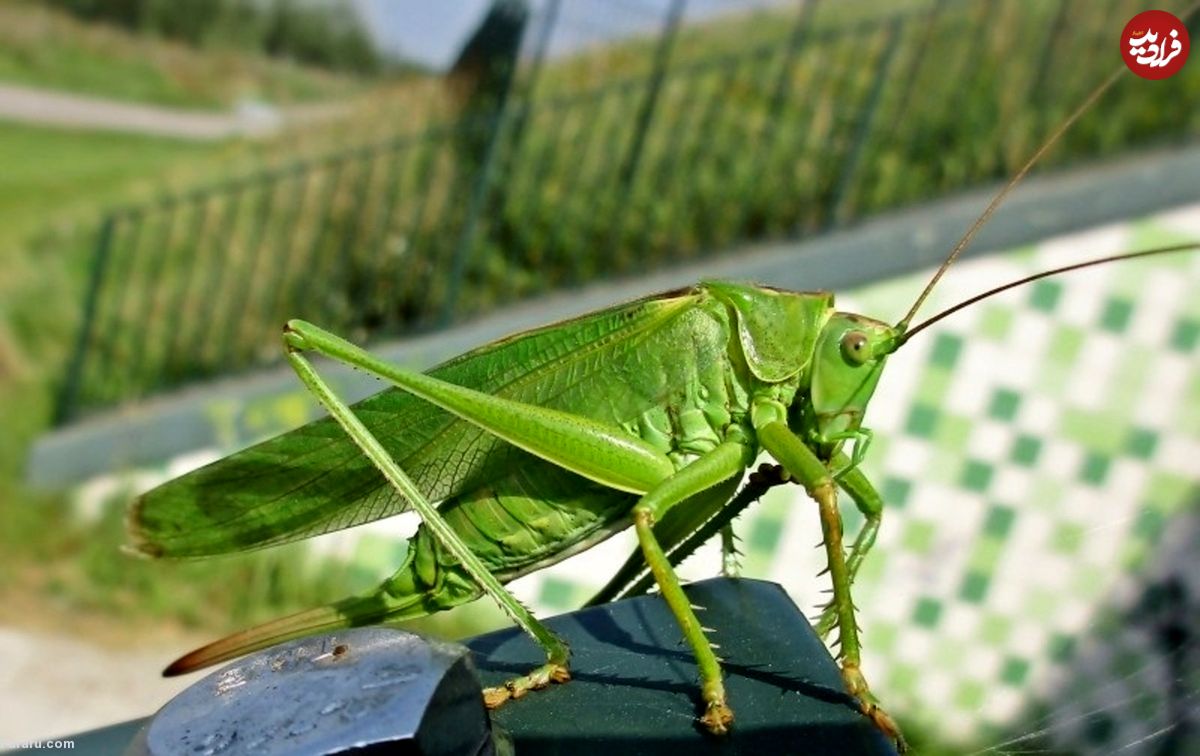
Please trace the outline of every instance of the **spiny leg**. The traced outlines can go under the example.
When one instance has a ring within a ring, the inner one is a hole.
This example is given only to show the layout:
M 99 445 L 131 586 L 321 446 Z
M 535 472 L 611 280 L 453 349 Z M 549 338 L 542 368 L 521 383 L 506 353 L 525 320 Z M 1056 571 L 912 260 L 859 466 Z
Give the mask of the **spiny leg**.
M 858 630 L 850 587 L 850 575 L 843 548 L 841 515 L 837 508 L 836 490 L 832 485 L 816 487 L 808 492 L 818 503 L 829 572 L 833 587 L 833 607 L 839 632 L 838 641 L 843 678 L 850 693 L 860 701 L 864 714 L 882 730 L 894 739 L 901 753 L 907 749 L 897 724 L 880 706 L 861 671 L 861 660 Z
M 679 582 L 678 578 L 653 531 L 654 521 L 673 506 L 695 493 L 725 480 L 746 467 L 752 460 L 749 448 L 741 442 L 727 441 L 670 477 L 643 497 L 634 508 L 633 517 L 636 534 L 649 568 L 696 659 L 700 675 L 701 693 L 706 708 L 699 721 L 713 734 L 726 733 L 733 720 L 733 713 L 727 702 L 719 661 L 708 638 Z
M 788 482 L 790 478 L 780 465 L 764 463 L 749 475 L 748 482 L 727 502 L 713 513 L 688 511 L 688 515 L 696 515 L 684 523 L 685 527 L 677 529 L 666 536 L 656 528 L 656 537 L 673 567 L 681 563 L 728 525 L 751 504 L 757 501 L 770 489 Z M 585 606 L 594 606 L 614 600 L 643 595 L 654 585 L 653 574 L 646 569 L 645 557 L 639 545 L 606 586 L 594 595 Z
M 884 503 L 882 497 L 858 467 L 846 471 L 838 481 L 841 487 L 848 493 L 865 520 L 856 537 L 846 561 L 849 585 L 853 586 L 858 571 L 866 555 L 874 544 L 880 526 Z M 817 633 L 824 638 L 837 622 L 837 614 L 832 601 L 824 608 L 816 626 Z M 843 454 L 839 454 L 830 466 L 837 470 L 846 461 Z
M 452 529 L 437 510 L 350 409 L 333 391 L 298 350 L 305 347 L 304 341 L 287 338 L 292 334 L 285 333 L 289 360 L 300 378 L 392 485 L 411 504 L 435 538 L 451 553 L 478 584 L 518 626 L 525 630 L 546 653 L 547 663 L 522 676 L 510 680 L 504 686 L 484 691 L 485 704 L 491 709 L 510 698 L 519 697 L 529 690 L 544 687 L 552 682 L 565 682 L 570 678 L 568 667 L 569 650 L 566 644 L 544 625 L 507 590 Z
M 839 630 L 839 654 L 843 677 L 848 690 L 858 701 L 863 714 L 894 741 L 901 754 L 908 749 L 896 721 L 882 709 L 871 692 L 861 671 L 860 647 L 850 588 L 849 572 L 843 547 L 841 518 L 837 508 L 836 485 L 827 467 L 786 425 L 786 409 L 771 403 L 756 408 L 755 425 L 760 441 L 770 454 L 784 466 L 818 504 L 827 558 L 827 564 L 833 587 L 833 608 Z
M 721 573 L 723 577 L 739 577 L 741 569 L 740 558 L 742 553 L 737 546 L 738 539 L 731 523 L 721 528 L 722 566 Z
M 705 703 L 705 711 L 700 721 L 713 734 L 725 734 L 733 720 L 733 713 L 727 702 L 719 661 L 696 615 L 664 553 L 653 534 L 654 519 L 650 508 L 640 505 L 634 511 L 634 523 L 639 542 L 663 597 L 677 621 L 695 656 L 700 675 L 701 695 Z

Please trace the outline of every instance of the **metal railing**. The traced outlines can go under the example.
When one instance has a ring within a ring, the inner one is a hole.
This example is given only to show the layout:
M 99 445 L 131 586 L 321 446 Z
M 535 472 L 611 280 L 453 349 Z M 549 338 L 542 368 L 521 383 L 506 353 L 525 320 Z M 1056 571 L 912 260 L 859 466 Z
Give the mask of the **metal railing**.
M 501 109 L 405 139 L 351 150 L 110 214 L 99 231 L 83 323 L 58 408 L 58 421 L 196 381 L 280 361 L 279 328 L 289 316 L 311 320 L 359 342 L 427 330 L 545 290 L 643 270 L 717 251 L 744 240 L 802 235 L 843 224 L 873 212 L 1005 177 L 1117 62 L 1116 38 L 1137 2 L 1028 4 L 1018 0 L 940 1 L 902 13 L 837 23 L 845 4 L 803 3 L 772 42 L 727 53 L 676 61 L 682 0 L 674 0 L 657 43 L 643 42 L 650 72 L 565 96 L 552 61 L 527 67 Z M 1121 89 L 1075 127 L 1051 160 L 1062 161 L 1165 140 L 1193 138 L 1200 129 L 1200 65 L 1169 80 Z

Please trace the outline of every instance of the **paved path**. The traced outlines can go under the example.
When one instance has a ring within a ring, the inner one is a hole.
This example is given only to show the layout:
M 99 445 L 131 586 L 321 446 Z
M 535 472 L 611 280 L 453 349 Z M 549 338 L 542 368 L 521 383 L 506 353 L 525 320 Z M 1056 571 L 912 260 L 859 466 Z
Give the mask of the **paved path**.
M 71 638 L 0 627 L 0 683 L 3 703 L 0 707 L 0 752 L 29 741 L 75 733 L 151 714 L 198 676 L 164 679 L 159 674 L 164 662 L 180 649 L 139 648 L 118 651 L 93 645 Z
M 345 105 L 328 103 L 303 105 L 280 109 L 264 105 L 244 104 L 230 112 L 191 110 L 122 102 L 24 86 L 0 84 L 0 119 L 49 126 L 108 130 L 194 140 L 216 140 L 239 136 L 262 136 L 276 132 L 286 124 L 309 122 L 334 117 L 347 111 Z

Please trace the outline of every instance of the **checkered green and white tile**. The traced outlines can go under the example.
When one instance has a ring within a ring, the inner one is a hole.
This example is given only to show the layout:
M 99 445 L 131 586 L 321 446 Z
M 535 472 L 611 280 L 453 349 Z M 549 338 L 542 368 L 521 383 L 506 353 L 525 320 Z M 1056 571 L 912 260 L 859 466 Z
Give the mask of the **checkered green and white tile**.
M 1097 651 L 1114 626 L 1113 615 L 1132 607 L 1153 572 L 1160 541 L 1200 499 L 1200 255 L 1186 254 L 1096 268 L 1040 282 L 969 309 L 910 341 L 890 362 L 866 417 L 876 436 L 864 467 L 887 501 L 882 531 L 854 589 L 865 642 L 865 669 L 877 693 L 903 717 L 916 718 L 951 741 L 998 736 L 1020 715 L 1047 701 L 1046 738 L 1092 743 L 1103 753 L 1107 743 L 1130 743 L 1167 725 L 1166 690 L 1149 633 L 1135 633 L 1131 648 Z M 1200 237 L 1200 206 L 1044 241 L 1036 246 L 958 264 L 927 307 L 926 314 L 1002 282 L 1073 261 Z M 744 574 L 779 581 L 805 609 L 818 604 L 826 587 L 815 506 L 800 491 L 775 490 L 738 523 L 747 551 Z M 522 581 L 516 589 L 543 612 L 565 611 L 598 587 L 608 566 L 619 564 L 633 544 L 610 543 Z M 895 322 L 932 272 L 838 295 L 840 308 Z M 715 547 L 690 559 L 681 571 L 688 578 L 711 576 L 720 564 Z M 1200 551 L 1180 547 L 1172 567 L 1182 574 L 1200 575 Z M 848 512 L 847 532 L 855 532 L 862 519 Z M 1191 596 L 1200 601 L 1200 579 L 1193 578 Z M 1090 665 L 1074 664 L 1089 647 Z M 1104 710 L 1104 727 L 1096 727 L 1095 711 Z
M 864 635 L 864 667 L 875 691 L 896 714 L 952 741 L 1002 738 L 1037 715 L 1041 739 L 1104 753 L 1168 726 L 1168 666 L 1144 622 L 1144 593 L 1169 573 L 1182 577 L 1193 608 L 1200 598 L 1200 254 L 1187 253 L 1106 266 L 1039 282 L 970 308 L 920 335 L 892 357 L 866 418 L 876 435 L 864 468 L 887 502 L 882 530 L 854 589 Z M 930 300 L 925 315 L 1005 281 L 1082 259 L 1200 238 L 1200 205 L 1048 240 L 1028 248 L 957 263 Z M 815 506 L 798 490 L 776 489 L 737 523 L 745 546 L 744 575 L 779 581 L 806 610 L 818 604 L 826 586 Z M 543 615 L 577 608 L 635 546 L 631 538 L 617 538 L 513 585 L 515 591 Z M 366 573 L 390 573 L 404 552 L 393 520 L 317 539 L 317 551 L 352 561 Z M 838 294 L 839 308 L 894 322 L 903 314 L 932 272 Z M 715 545 L 691 557 L 680 572 L 689 580 L 715 575 L 721 562 Z M 194 456 L 173 463 L 166 477 L 208 460 Z M 846 529 L 853 534 L 862 520 L 847 504 Z M 97 501 L 112 481 L 102 481 L 83 498 Z M 1189 680 L 1192 697 L 1200 681 Z

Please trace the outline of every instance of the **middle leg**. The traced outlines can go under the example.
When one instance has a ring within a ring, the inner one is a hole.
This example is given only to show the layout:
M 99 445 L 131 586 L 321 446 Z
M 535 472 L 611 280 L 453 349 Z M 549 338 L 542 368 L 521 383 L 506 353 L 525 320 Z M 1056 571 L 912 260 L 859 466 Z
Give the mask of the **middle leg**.
M 787 414 L 766 405 L 756 428 L 759 439 L 765 449 L 786 468 L 818 504 L 826 551 L 827 565 L 833 588 L 832 610 L 839 633 L 838 642 L 842 675 L 848 690 L 857 700 L 863 714 L 892 739 L 902 754 L 906 749 L 905 741 L 895 720 L 885 712 L 871 692 L 862 672 L 858 631 L 850 588 L 850 574 L 843 545 L 842 523 L 836 500 L 836 484 L 826 465 L 792 432 L 781 418 Z
M 700 675 L 701 693 L 705 709 L 700 721 L 713 734 L 725 734 L 734 718 L 727 702 L 719 660 L 676 575 L 653 530 L 654 522 L 673 506 L 697 493 L 728 479 L 746 468 L 752 461 L 753 451 L 745 444 L 737 441 L 727 441 L 682 469 L 646 494 L 634 508 L 633 519 L 638 541 L 650 570 L 696 659 Z
M 843 474 L 838 483 L 849 495 L 864 518 L 864 522 L 851 547 L 846 559 L 847 581 L 849 585 L 853 586 L 858 571 L 865 557 L 874 544 L 880 526 L 884 504 L 883 499 L 860 469 L 855 467 Z M 816 625 L 817 633 L 824 638 L 837 622 L 837 614 L 832 600 L 824 609 Z M 834 458 L 832 466 L 836 469 L 848 462 L 843 453 Z

